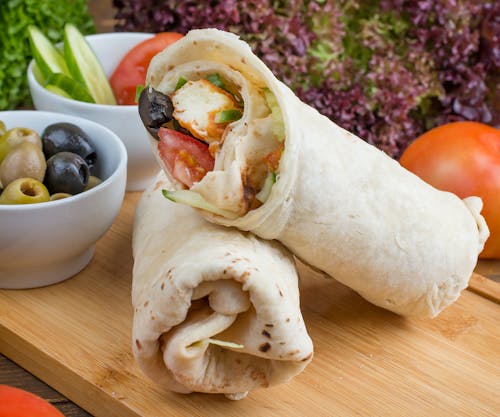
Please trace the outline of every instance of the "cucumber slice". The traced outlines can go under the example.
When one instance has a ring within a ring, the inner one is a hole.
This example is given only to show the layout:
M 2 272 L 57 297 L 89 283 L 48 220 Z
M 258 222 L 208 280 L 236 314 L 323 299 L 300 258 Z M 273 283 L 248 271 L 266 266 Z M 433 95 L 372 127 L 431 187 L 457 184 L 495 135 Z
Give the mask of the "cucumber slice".
M 45 84 L 45 88 L 55 93 L 78 101 L 82 101 L 92 103 L 96 103 L 85 86 L 69 77 L 63 74 L 56 73 L 50 75 L 46 80 Z
M 276 138 L 279 142 L 283 142 L 285 139 L 285 128 L 282 113 L 277 100 L 273 93 L 267 88 L 263 88 L 263 92 L 268 106 L 271 111 L 271 114 L 273 122 L 273 133 Z
M 206 339 L 208 343 L 216 345 L 223 347 L 233 348 L 236 349 L 240 349 L 244 348 L 244 345 L 232 342 L 229 342 L 211 338 L 207 338 L 209 339 Z
M 176 91 L 182 87 L 183 85 L 187 83 L 187 79 L 181 76 L 181 78 L 180 76 L 176 85 L 175 90 Z
M 54 73 L 61 73 L 69 76 L 69 70 L 61 53 L 57 50 L 46 36 L 36 27 L 30 25 L 28 28 L 29 39 L 32 53 L 34 59 L 42 76 L 45 78 Z
M 206 77 L 207 81 L 208 81 L 214 85 L 222 89 L 225 89 L 225 85 L 221 78 L 219 74 L 216 73 L 214 74 L 209 75 Z
M 229 219 L 234 219 L 238 217 L 236 213 L 226 210 L 221 209 L 207 202 L 201 195 L 196 192 L 188 190 L 182 190 L 170 191 L 163 189 L 162 193 L 164 197 L 174 202 L 179 203 L 204 210 Z
M 238 120 L 242 117 L 242 113 L 240 110 L 236 109 L 227 109 L 229 110 L 224 110 L 217 113 L 214 118 L 215 123 L 227 123 Z
M 72 24 L 66 24 L 64 30 L 64 55 L 70 72 L 73 78 L 80 82 L 86 87 L 97 104 L 103 104 L 116 105 L 116 100 L 108 80 L 94 52 L 84 37 L 76 27 Z
M 276 182 L 276 174 L 273 172 L 269 172 L 265 180 L 262 188 L 259 193 L 256 194 L 256 199 L 262 203 L 265 203 L 269 197 L 270 193 L 271 193 L 272 187 Z
M 194 342 L 188 346 L 187 345 L 187 349 L 198 348 L 203 346 L 205 342 L 223 347 L 238 349 L 240 349 L 244 348 L 244 345 L 239 344 L 232 342 L 228 342 L 216 339 L 210 338 L 206 338 L 208 339 L 201 340 Z

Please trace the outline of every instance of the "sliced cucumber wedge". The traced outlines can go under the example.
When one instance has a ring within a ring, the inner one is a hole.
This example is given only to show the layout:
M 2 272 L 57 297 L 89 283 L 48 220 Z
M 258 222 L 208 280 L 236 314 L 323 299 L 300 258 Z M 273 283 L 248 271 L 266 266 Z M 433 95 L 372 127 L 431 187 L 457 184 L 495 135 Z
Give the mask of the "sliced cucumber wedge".
M 204 210 L 223 217 L 230 219 L 234 219 L 238 217 L 236 213 L 226 210 L 220 209 L 206 201 L 201 195 L 196 192 L 188 190 L 182 190 L 170 191 L 163 189 L 162 192 L 164 197 L 174 202 L 179 203 Z
M 55 73 L 61 73 L 67 75 L 71 74 L 70 73 L 63 56 L 53 45 L 49 39 L 35 26 L 29 26 L 28 28 L 29 38 L 32 54 L 41 75 L 45 78 Z
M 45 88 L 49 91 L 60 96 L 70 99 L 72 99 L 72 97 L 67 93 L 63 90 L 56 86 L 52 85 L 46 85 Z
M 35 60 L 32 65 L 32 71 L 35 78 L 39 84 L 44 85 L 45 83 L 45 78 L 41 72 Z
M 96 103 L 85 86 L 69 77 L 63 74 L 56 73 L 50 75 L 45 82 L 45 88 L 52 92 L 78 101 L 82 101 L 92 103 Z
M 116 100 L 108 80 L 101 65 L 92 49 L 85 38 L 77 28 L 71 24 L 66 24 L 64 30 L 64 55 L 70 72 L 73 78 L 79 81 L 86 87 L 97 104 L 103 104 L 116 105 Z

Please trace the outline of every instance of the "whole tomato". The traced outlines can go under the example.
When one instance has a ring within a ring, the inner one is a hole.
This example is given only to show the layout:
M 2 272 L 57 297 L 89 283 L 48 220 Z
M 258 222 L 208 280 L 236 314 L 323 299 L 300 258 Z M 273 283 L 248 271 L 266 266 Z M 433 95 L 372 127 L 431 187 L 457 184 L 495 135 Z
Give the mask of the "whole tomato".
M 406 149 L 400 160 L 401 165 L 411 171 L 436 188 L 454 193 L 461 198 L 472 196 L 478 196 L 482 198 L 484 204 L 482 213 L 490 230 L 490 236 L 480 256 L 482 258 L 500 258 L 500 130 L 478 122 L 454 122 L 434 128 L 420 136 Z
M 49 403 L 43 399 L 31 393 L 18 388 L 5 385 L 0 385 L 0 417 L 65 417 L 62 413 Z
M 145 84 L 147 70 L 151 60 L 155 55 L 171 44 L 183 37 L 182 34 L 174 32 L 163 32 L 141 42 L 131 49 L 122 59 L 114 71 L 110 78 L 110 83 L 117 101 L 121 105 L 132 105 L 136 104 L 135 100 L 136 90 L 137 86 Z

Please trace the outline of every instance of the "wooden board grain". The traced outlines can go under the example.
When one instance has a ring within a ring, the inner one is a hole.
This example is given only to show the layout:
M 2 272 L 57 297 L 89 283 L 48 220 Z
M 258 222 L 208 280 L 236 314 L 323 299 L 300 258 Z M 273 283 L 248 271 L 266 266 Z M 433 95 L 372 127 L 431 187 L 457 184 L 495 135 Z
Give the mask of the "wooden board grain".
M 254 392 L 245 400 L 234 402 L 217 395 L 192 394 L 188 396 L 165 392 L 143 376 L 135 364 L 131 352 L 131 331 L 132 313 L 130 294 L 132 260 L 130 242 L 133 213 L 139 193 L 128 193 L 122 210 L 110 231 L 98 242 L 94 259 L 84 271 L 66 282 L 41 289 L 0 291 L 0 351 L 33 373 L 97 417 L 221 416 L 314 416 L 387 415 L 492 416 L 500 414 L 500 305 L 471 291 L 464 291 L 458 301 L 433 320 L 416 320 L 406 319 L 370 305 L 351 290 L 332 280 L 327 280 L 301 267 L 301 297 L 304 317 L 315 346 L 315 358 L 307 369 L 288 384 Z
M 500 283 L 492 279 L 490 279 L 476 273 L 474 273 L 471 278 L 468 289 L 478 294 L 495 302 L 500 304 Z

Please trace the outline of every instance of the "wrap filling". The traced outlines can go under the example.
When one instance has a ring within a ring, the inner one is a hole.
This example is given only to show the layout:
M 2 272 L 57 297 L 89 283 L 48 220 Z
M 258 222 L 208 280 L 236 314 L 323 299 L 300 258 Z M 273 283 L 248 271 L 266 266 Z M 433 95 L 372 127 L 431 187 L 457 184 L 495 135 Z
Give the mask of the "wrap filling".
M 206 210 L 225 217 L 234 218 L 242 215 L 266 202 L 279 175 L 279 164 L 284 148 L 285 129 L 281 113 L 275 96 L 269 89 L 246 80 L 239 74 L 225 77 L 217 73 L 199 73 L 179 76 L 170 91 L 165 94 L 149 86 L 143 90 L 139 99 L 139 111 L 145 127 L 157 141 L 157 154 L 169 175 L 182 185 L 182 189 L 174 191 L 164 190 L 164 195 L 171 200 Z M 219 189 L 222 183 L 224 198 L 217 198 L 210 190 Z M 227 161 L 237 152 L 238 166 L 233 166 Z M 235 82 L 239 76 L 245 87 Z M 243 147 L 237 145 L 242 141 L 246 142 Z M 235 170 L 238 175 L 229 178 Z

